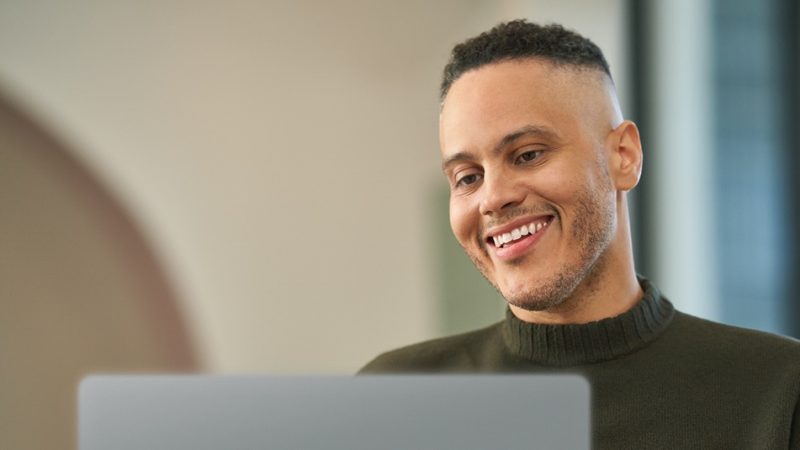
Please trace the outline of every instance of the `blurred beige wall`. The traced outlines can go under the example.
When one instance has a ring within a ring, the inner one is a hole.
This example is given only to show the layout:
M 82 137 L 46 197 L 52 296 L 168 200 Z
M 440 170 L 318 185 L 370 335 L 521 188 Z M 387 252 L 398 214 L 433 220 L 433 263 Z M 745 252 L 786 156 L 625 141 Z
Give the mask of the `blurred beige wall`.
M 40 127 L 0 99 L 0 256 L 0 399 L 0 449 L 72 449 L 76 433 L 76 388 L 83 375 L 99 372 L 164 371 L 197 371 L 193 347 L 172 291 L 146 241 L 122 208 L 73 157 Z
M 624 85 L 624 0 L 550 1 L 322 2 L 109 2 L 78 0 L 74 1 L 5 1 L 0 4 L 0 88 L 69 146 L 138 222 L 174 289 L 205 369 L 212 372 L 352 372 L 380 351 L 437 335 L 435 280 L 432 264 L 429 198 L 442 186 L 437 149 L 438 82 L 451 45 L 504 19 L 524 17 L 537 21 L 559 21 L 588 35 L 606 51 L 619 84 Z

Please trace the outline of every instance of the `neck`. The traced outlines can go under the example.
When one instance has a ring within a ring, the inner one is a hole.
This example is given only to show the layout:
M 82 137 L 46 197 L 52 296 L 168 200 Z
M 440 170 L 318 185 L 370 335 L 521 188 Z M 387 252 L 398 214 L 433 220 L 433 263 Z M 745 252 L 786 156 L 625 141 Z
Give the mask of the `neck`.
M 508 350 L 517 356 L 535 363 L 547 366 L 572 366 L 610 360 L 644 347 L 658 337 L 672 321 L 674 310 L 670 302 L 663 298 L 654 286 L 645 279 L 639 278 L 639 282 L 644 292 L 641 300 L 629 310 L 615 317 L 586 324 L 548 324 L 523 322 L 509 311 L 502 327 L 503 339 Z

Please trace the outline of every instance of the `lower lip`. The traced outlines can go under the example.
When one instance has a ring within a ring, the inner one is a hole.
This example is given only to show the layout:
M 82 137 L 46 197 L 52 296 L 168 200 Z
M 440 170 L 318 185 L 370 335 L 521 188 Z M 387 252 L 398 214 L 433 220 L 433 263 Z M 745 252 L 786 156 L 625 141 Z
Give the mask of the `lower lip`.
M 554 219 L 552 219 L 541 229 L 533 234 L 528 235 L 523 238 L 503 247 L 495 247 L 494 250 L 495 255 L 502 261 L 509 261 L 517 259 L 522 256 L 541 239 L 542 235 L 549 229 Z

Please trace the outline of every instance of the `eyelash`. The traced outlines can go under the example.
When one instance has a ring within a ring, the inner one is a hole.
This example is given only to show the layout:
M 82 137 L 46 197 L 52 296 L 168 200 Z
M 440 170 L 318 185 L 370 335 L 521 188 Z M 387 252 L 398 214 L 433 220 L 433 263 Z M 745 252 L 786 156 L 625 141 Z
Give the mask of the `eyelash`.
M 542 150 L 529 150 L 520 154 L 515 158 L 514 162 L 516 163 L 520 163 L 522 164 L 531 162 L 537 159 L 541 156 L 542 152 Z M 528 155 L 530 154 L 534 155 L 531 159 L 523 161 L 521 161 L 521 159 L 524 155 Z
M 481 174 L 476 173 L 472 173 L 459 178 L 455 181 L 455 186 L 458 187 L 464 187 L 469 186 L 477 182 Z M 476 177 L 475 181 L 471 183 L 464 184 L 464 180 L 469 178 L 472 177 Z

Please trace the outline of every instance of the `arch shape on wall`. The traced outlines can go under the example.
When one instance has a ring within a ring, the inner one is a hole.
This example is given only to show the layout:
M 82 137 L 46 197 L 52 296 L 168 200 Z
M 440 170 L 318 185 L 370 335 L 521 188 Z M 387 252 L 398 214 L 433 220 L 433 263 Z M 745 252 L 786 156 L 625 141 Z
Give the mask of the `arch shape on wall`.
M 6 425 L 0 435 L 0 448 L 68 448 L 75 443 L 76 386 L 82 377 L 92 372 L 182 372 L 198 370 L 199 364 L 177 297 L 132 216 L 66 146 L 28 115 L 12 105 L 0 91 L 0 279 L 0 383 L 4 388 L 0 411 L 0 421 Z

